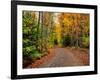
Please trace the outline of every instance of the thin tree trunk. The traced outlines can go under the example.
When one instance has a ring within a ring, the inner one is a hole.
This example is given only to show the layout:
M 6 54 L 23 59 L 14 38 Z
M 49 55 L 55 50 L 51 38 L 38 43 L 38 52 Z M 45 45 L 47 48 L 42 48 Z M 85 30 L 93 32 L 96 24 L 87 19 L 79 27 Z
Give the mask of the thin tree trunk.
M 36 38 L 37 40 L 36 43 L 37 41 L 36 45 L 37 43 L 36 48 L 38 51 L 39 47 L 39 32 L 40 20 L 40 11 L 38 15 L 38 20 L 37 31 L 37 37 Z

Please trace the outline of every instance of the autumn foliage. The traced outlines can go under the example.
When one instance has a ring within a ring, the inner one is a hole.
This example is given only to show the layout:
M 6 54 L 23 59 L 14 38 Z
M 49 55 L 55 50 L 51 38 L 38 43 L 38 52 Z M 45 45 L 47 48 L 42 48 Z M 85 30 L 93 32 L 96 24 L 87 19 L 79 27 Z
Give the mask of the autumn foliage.
M 67 46 L 71 47 L 75 47 L 88 48 L 89 50 L 89 31 L 90 27 L 89 20 L 89 14 L 77 13 L 65 13 L 45 12 L 26 11 L 25 11 L 24 10 L 22 14 L 23 30 L 23 64 L 28 64 L 32 61 L 34 61 L 41 58 L 42 56 L 46 55 L 49 51 L 49 49 L 54 48 L 56 45 L 60 47 L 67 47 Z M 24 67 L 27 65 L 23 66 Z

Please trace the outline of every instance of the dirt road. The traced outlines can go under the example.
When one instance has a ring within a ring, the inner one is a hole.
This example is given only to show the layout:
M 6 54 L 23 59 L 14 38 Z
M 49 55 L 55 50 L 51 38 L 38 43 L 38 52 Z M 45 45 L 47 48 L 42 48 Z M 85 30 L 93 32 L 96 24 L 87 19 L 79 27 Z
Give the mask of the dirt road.
M 54 55 L 53 58 L 49 60 L 44 62 L 44 63 L 39 66 L 40 67 L 59 67 L 72 66 L 80 66 L 84 65 L 81 60 L 73 55 L 73 53 L 72 53 L 68 50 L 67 50 L 64 48 L 57 48 L 53 49 L 54 50 L 53 53 L 54 51 Z
M 27 67 L 30 68 L 28 67 L 33 68 L 37 68 L 52 67 L 61 67 L 74 66 L 78 66 L 89 65 L 89 53 L 87 52 L 81 51 L 81 49 L 76 49 L 70 50 L 73 48 L 55 48 L 50 50 L 51 53 L 39 60 L 34 63 L 33 63 L 29 66 Z M 88 51 L 87 49 L 86 51 Z

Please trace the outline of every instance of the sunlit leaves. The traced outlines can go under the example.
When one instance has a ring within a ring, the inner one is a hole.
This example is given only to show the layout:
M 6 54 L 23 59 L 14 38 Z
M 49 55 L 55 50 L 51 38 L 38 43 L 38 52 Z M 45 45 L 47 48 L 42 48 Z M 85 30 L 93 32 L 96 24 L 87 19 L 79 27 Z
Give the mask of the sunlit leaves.
M 71 42 L 71 45 L 74 46 L 78 46 L 83 45 L 79 43 L 81 42 L 82 43 L 83 42 L 81 38 L 81 37 L 86 36 L 90 37 L 89 36 L 89 14 L 85 14 L 73 13 L 60 13 L 59 16 L 59 21 L 60 25 L 62 32 L 61 30 L 62 34 L 62 38 L 64 38 L 68 35 L 72 36 L 70 37 L 71 39 L 70 38 Z M 86 40 L 85 42 L 87 42 Z M 88 43 L 89 45 L 89 42 Z

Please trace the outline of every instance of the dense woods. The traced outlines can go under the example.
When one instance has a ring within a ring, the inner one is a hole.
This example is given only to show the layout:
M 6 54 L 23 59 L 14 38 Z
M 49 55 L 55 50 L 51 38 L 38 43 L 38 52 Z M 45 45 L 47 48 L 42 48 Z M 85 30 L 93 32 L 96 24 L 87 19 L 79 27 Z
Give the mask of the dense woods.
M 43 12 L 27 11 L 23 11 L 22 15 L 23 29 L 23 65 L 24 63 L 23 67 L 26 67 L 29 63 L 33 62 L 38 59 L 39 59 L 43 56 L 49 53 L 49 49 L 56 47 L 54 46 L 63 47 L 72 47 L 81 48 L 85 48 L 89 49 L 89 25 L 90 27 L 89 20 L 89 14 L 75 13 L 63 13 L 47 12 Z

